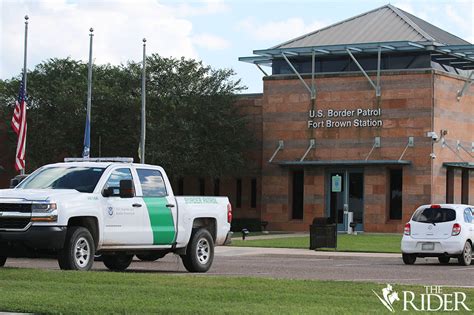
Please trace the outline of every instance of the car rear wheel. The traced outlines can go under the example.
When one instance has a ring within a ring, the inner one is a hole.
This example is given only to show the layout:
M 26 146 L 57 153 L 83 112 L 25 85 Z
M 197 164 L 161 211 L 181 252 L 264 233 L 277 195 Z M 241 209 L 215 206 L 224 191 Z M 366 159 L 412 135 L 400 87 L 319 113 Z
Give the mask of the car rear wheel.
M 460 265 L 467 266 L 471 264 L 472 260 L 472 245 L 468 242 L 466 242 L 464 246 L 463 253 L 458 256 L 458 260 Z
M 408 265 L 413 265 L 417 259 L 416 254 L 407 254 L 403 253 L 402 256 L 403 262 Z
M 440 256 L 439 258 L 438 256 L 439 263 L 442 264 L 449 264 L 450 258 L 449 256 Z
M 186 250 L 186 255 L 181 256 L 183 263 L 186 269 L 190 272 L 207 272 L 210 268 L 212 264 L 214 256 L 214 244 L 213 239 L 211 235 L 208 230 L 204 229 L 193 230 L 191 238 Z
M 6 256 L 0 256 L 0 267 L 3 267 L 5 265 L 7 258 Z
M 109 270 L 114 271 L 123 271 L 127 269 L 131 263 L 133 258 L 133 255 L 120 254 L 115 254 L 117 255 L 103 255 L 103 262 L 104 264 Z
M 86 271 L 91 269 L 94 261 L 95 245 L 92 237 L 90 233 L 86 228 L 77 226 L 71 226 L 68 230 L 64 247 L 58 255 L 58 262 L 61 269 L 66 270 L 71 270 Z

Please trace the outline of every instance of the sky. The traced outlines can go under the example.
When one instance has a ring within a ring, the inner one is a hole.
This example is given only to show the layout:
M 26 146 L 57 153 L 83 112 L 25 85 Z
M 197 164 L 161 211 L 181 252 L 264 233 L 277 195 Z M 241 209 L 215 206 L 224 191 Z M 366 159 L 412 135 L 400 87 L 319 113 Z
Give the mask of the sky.
M 140 61 L 142 57 L 142 39 L 147 38 L 147 54 L 157 53 L 164 57 L 184 57 L 202 60 L 204 64 L 217 68 L 232 68 L 236 73 L 235 79 L 241 79 L 243 84 L 249 88 L 244 93 L 262 93 L 262 75 L 256 66 L 238 61 L 238 57 L 251 56 L 253 50 L 269 48 L 293 38 L 387 4 L 389 1 L 367 0 L 252 0 L 203 0 L 199 1 L 139 0 L 0 0 L 0 79 L 9 79 L 20 74 L 23 66 L 24 32 L 24 15 L 29 15 L 28 48 L 28 69 L 50 58 L 71 58 L 87 61 L 89 50 L 89 28 L 94 27 L 93 55 L 95 64 L 120 64 L 131 60 Z M 390 3 L 470 42 L 474 43 L 474 0 L 392 0 Z

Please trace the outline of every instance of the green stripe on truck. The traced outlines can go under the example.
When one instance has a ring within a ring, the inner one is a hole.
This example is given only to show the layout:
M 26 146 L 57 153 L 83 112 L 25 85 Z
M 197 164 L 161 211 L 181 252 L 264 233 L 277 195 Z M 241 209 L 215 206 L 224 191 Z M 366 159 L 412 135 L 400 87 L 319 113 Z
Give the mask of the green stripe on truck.
M 170 208 L 166 207 L 167 201 L 166 197 L 143 197 L 148 210 L 148 214 L 150 219 L 151 227 L 153 234 L 153 245 L 169 245 L 174 242 L 176 233 L 174 225 L 173 217 Z

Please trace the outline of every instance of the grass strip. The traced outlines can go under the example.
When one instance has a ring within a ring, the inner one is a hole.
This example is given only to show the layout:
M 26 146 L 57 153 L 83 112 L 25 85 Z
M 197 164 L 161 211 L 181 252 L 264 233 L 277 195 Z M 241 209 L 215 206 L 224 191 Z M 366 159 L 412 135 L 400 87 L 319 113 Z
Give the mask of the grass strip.
M 340 234 L 337 238 L 337 251 L 360 252 L 398 253 L 400 253 L 400 244 L 402 236 L 394 234 L 364 234 L 354 235 Z M 249 247 L 289 248 L 293 248 L 308 249 L 310 242 L 309 236 L 304 237 L 296 237 L 254 240 L 245 240 L 245 241 L 233 239 L 232 242 L 232 246 Z M 327 251 L 331 249 L 323 249 Z
M 134 313 L 147 314 L 267 314 L 372 314 L 389 313 L 379 301 L 372 291 L 380 293 L 385 284 L 305 280 L 291 280 L 235 277 L 182 275 L 167 275 L 152 273 L 136 273 L 132 272 L 118 273 L 98 271 L 82 272 L 4 268 L 0 270 L 0 310 L 11 312 L 82 314 Z M 469 306 L 474 307 L 474 289 L 458 289 L 444 288 L 443 293 L 461 291 L 467 293 Z M 421 294 L 425 289 L 421 286 L 410 286 L 394 285 L 394 290 L 410 290 Z M 402 305 L 399 301 L 395 308 L 402 312 Z

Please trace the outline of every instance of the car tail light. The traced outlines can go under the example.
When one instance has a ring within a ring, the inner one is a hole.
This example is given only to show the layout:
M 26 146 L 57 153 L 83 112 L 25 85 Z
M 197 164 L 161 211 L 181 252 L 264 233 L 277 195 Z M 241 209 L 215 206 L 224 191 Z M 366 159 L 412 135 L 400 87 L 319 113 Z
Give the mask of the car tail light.
M 411 227 L 410 223 L 406 223 L 405 227 L 404 228 L 404 235 L 410 235 L 411 233 Z
M 452 231 L 452 236 L 455 236 L 460 234 L 461 230 L 461 225 L 457 223 L 456 222 L 453 226 Z
M 434 208 L 438 209 L 442 207 L 438 204 L 434 204 L 433 206 L 432 204 L 430 208 Z
M 232 219 L 232 207 L 230 203 L 227 206 L 227 219 L 228 223 L 231 223 Z

